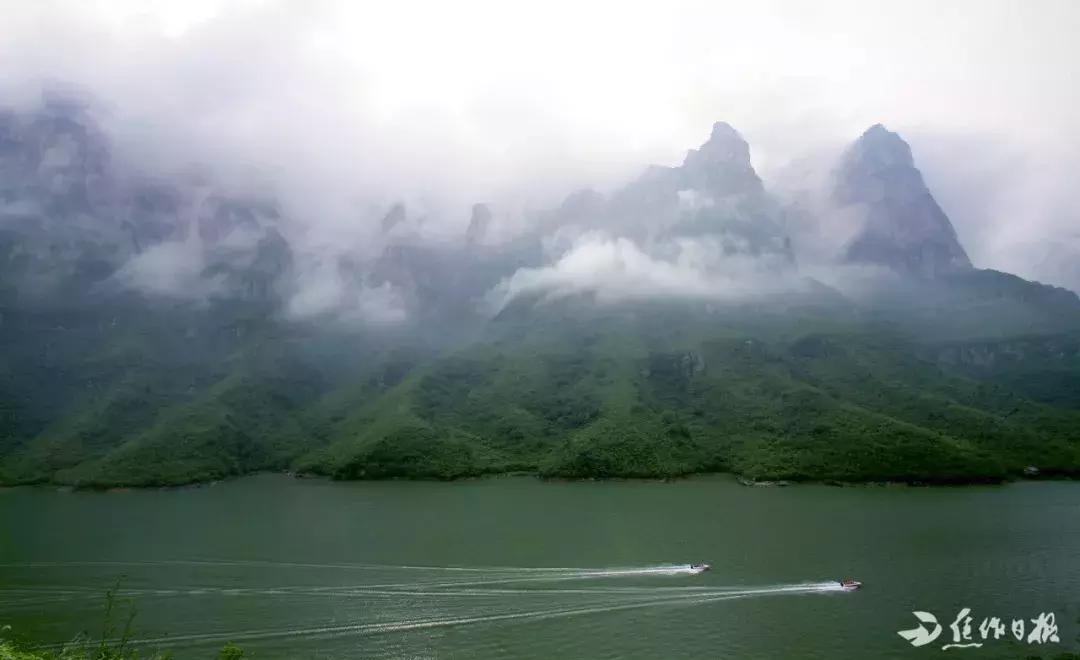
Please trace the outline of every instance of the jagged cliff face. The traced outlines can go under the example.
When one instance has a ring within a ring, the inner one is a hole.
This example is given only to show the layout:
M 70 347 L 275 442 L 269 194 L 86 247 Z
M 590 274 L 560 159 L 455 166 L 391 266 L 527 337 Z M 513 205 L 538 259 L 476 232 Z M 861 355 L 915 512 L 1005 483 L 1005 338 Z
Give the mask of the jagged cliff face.
M 17 285 L 27 297 L 36 297 L 52 291 L 69 292 L 69 283 L 99 281 L 110 274 L 115 263 L 127 256 L 120 225 L 114 221 L 115 209 L 107 143 L 81 105 L 47 97 L 36 112 L 24 114 L 9 111 L 0 113 L 0 264 L 5 290 Z
M 645 246 L 681 239 L 706 239 L 718 244 L 723 254 L 775 258 L 778 263 L 790 263 L 793 259 L 788 238 L 784 231 L 781 206 L 765 189 L 750 160 L 749 144 L 729 125 L 719 121 L 712 128 L 709 138 L 700 148 L 689 150 L 681 166 L 650 166 L 640 177 L 605 197 L 591 190 L 582 190 L 571 195 L 547 220 L 548 226 L 575 226 L 601 229 L 614 235 L 627 237 Z
M 0 293 L 28 302 L 71 305 L 86 301 L 86 297 L 133 290 L 183 298 L 213 295 L 228 298 L 268 300 L 293 263 L 290 247 L 276 227 L 282 218 L 273 203 L 257 199 L 237 197 L 179 178 L 152 180 L 112 157 L 109 140 L 100 130 L 88 105 L 46 94 L 40 106 L 27 112 L 0 111 L 0 280 Z
M 764 190 L 762 182 L 751 165 L 749 145 L 735 129 L 725 122 L 718 122 L 713 125 L 709 139 L 700 148 L 689 150 L 679 171 L 681 180 L 687 189 L 695 190 L 717 199 L 733 196 L 751 196 L 763 194 Z
M 8 111 L 0 114 L 0 197 L 6 204 L 20 204 L 53 215 L 71 216 L 92 213 L 109 203 L 107 196 L 110 187 L 108 142 L 88 116 L 86 108 L 80 104 L 46 96 L 37 112 L 23 115 Z
M 878 124 L 870 128 L 847 150 L 836 173 L 833 200 L 841 209 L 859 214 L 864 224 L 846 249 L 845 259 L 851 262 L 885 266 L 898 272 L 928 278 L 971 269 L 972 265 L 951 223 L 932 195 L 915 165 L 910 148 L 898 135 Z
M 753 254 L 784 253 L 786 238 L 781 227 L 778 205 L 766 192 L 751 164 L 748 144 L 730 125 L 719 121 L 713 126 L 709 139 L 698 149 L 689 151 L 681 167 L 651 167 L 638 179 L 612 195 L 608 213 L 614 226 L 633 237 L 648 240 L 659 238 L 712 236 L 720 240 L 726 253 Z
M 488 204 L 473 204 L 466 229 L 456 241 L 426 241 L 419 230 L 424 221 L 402 203 L 393 204 L 371 220 L 378 231 L 367 245 L 340 245 L 325 253 L 312 250 L 286 211 L 272 199 L 244 196 L 220 188 L 206 177 L 169 176 L 151 181 L 115 157 L 87 105 L 47 97 L 36 110 L 20 113 L 0 110 L 0 302 L 46 300 L 62 305 L 98 296 L 136 291 L 145 295 L 204 301 L 255 301 L 291 316 L 297 308 L 330 309 L 344 300 L 393 299 L 397 317 L 422 323 L 450 314 L 484 316 L 477 303 L 515 273 L 555 266 L 580 237 L 615 242 L 619 258 L 634 258 L 659 271 L 674 296 L 689 272 L 698 291 L 725 277 L 725 285 L 752 280 L 747 288 L 754 296 L 756 279 L 797 273 L 797 262 L 785 225 L 804 219 L 783 208 L 763 184 L 751 162 L 749 145 L 732 126 L 719 121 L 701 147 L 689 151 L 679 166 L 648 168 L 641 176 L 606 196 L 588 189 L 572 194 L 558 207 L 534 217 L 533 230 L 505 243 L 490 240 L 497 216 Z M 909 146 L 898 136 L 879 125 L 870 128 L 847 150 L 829 192 L 832 205 L 862 218 L 861 228 L 842 254 L 843 261 L 886 266 L 912 281 L 943 290 L 958 285 L 998 297 L 1035 297 L 1034 289 L 1002 286 L 1000 277 L 960 283 L 953 275 L 975 272 L 951 225 L 916 169 Z M 303 291 L 313 292 L 307 305 L 291 306 L 291 298 Z M 569 266 L 596 270 L 595 254 Z

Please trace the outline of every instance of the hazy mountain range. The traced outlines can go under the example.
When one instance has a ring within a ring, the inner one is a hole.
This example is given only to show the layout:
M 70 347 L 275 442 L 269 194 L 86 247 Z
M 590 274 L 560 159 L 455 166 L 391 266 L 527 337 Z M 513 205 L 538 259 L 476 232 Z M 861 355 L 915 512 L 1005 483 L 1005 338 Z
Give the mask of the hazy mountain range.
M 329 237 L 313 230 L 312 219 L 267 191 L 232 189 L 199 166 L 183 172 L 153 172 L 117 157 L 88 102 L 48 93 L 36 109 L 0 111 L 0 481 L 11 483 L 50 481 L 85 485 L 186 483 L 260 470 L 293 470 L 353 478 L 412 476 L 445 478 L 518 469 L 553 476 L 667 476 L 727 469 L 752 477 L 854 480 L 964 481 L 1080 472 L 1080 300 L 1075 293 L 973 265 L 901 137 L 878 124 L 869 128 L 805 187 L 770 191 L 751 165 L 749 144 L 723 121 L 678 166 L 652 166 L 613 192 L 583 189 L 507 231 L 501 209 L 478 199 L 460 235 L 432 234 L 407 202 L 390 203 L 368 231 Z

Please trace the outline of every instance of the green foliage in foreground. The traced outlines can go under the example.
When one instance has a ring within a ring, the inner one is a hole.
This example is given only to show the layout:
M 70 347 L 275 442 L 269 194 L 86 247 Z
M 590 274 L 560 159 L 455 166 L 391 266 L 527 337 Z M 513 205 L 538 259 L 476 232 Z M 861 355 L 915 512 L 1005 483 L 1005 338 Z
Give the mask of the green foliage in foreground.
M 103 331 L 63 358 L 62 379 L 34 385 L 38 362 L 18 359 L 40 349 L 32 342 L 0 363 L 0 484 L 51 482 L 86 487 L 179 485 L 266 470 L 322 474 L 341 479 L 455 478 L 521 471 L 552 478 L 675 477 L 697 472 L 730 471 L 754 479 L 952 483 L 995 481 L 1035 473 L 1041 476 L 1080 476 L 1080 342 L 1075 334 L 934 341 L 838 310 L 741 313 L 682 307 L 629 308 L 554 308 L 502 316 L 466 347 L 442 352 L 355 340 L 270 332 L 248 336 L 232 325 L 210 344 L 215 352 L 193 361 L 183 338 L 154 343 Z M 72 373 L 92 384 L 79 388 L 68 382 Z M 44 329 L 41 342 L 59 342 Z
M 0 638 L 0 660 L 167 660 L 173 656 L 167 652 L 153 652 L 149 654 L 141 654 L 136 650 L 121 649 L 113 647 L 103 647 L 75 642 L 59 651 L 39 651 L 26 648 L 16 642 Z M 238 660 L 247 656 L 241 648 L 229 643 L 216 654 L 217 660 Z
M 0 660 L 169 660 L 172 656 L 171 652 L 153 651 L 145 653 L 134 647 L 132 640 L 134 630 L 133 625 L 137 612 L 134 602 L 120 603 L 116 597 L 119 582 L 106 593 L 104 611 L 100 634 L 96 639 L 84 634 L 55 650 L 36 650 L 33 644 L 10 638 L 11 626 L 0 627 Z M 228 642 L 217 654 L 218 660 L 238 660 L 246 656 L 242 648 Z M 127 612 L 123 616 L 122 628 L 117 627 L 118 606 L 127 606 Z

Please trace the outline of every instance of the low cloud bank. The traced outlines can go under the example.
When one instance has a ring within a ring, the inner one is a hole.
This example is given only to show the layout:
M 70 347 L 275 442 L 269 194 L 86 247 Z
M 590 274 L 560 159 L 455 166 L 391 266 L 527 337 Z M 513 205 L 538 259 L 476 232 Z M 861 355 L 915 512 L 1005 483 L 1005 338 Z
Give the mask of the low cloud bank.
M 789 265 L 779 256 L 759 257 L 729 253 L 719 238 L 678 239 L 652 245 L 648 251 L 628 238 L 611 236 L 600 232 L 590 232 L 581 236 L 548 266 L 521 269 L 505 279 L 488 294 L 487 301 L 496 312 L 518 297 L 539 297 L 546 301 L 585 293 L 601 303 L 655 299 L 694 299 L 724 301 L 736 301 L 792 289 L 798 285 L 798 280 Z

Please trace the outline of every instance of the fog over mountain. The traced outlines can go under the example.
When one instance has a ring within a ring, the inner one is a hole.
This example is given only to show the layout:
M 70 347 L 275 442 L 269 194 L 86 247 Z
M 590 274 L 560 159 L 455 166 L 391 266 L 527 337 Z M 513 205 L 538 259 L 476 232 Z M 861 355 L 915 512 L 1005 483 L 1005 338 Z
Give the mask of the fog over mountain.
M 509 9 L 497 3 L 470 2 L 444 7 L 430 3 L 316 3 L 302 7 L 275 2 L 207 3 L 5 3 L 6 33 L 0 37 L 0 93 L 15 111 L 35 108 L 43 85 L 87 98 L 113 160 L 147 180 L 190 186 L 196 198 L 215 186 L 237 197 L 275 201 L 276 212 L 295 220 L 287 240 L 314 284 L 291 309 L 302 315 L 330 304 L 385 307 L 397 294 L 379 283 L 343 295 L 339 275 L 305 264 L 301 253 L 374 258 L 382 252 L 382 225 L 393 204 L 402 203 L 407 215 L 394 231 L 399 243 L 458 243 L 465 234 L 476 202 L 491 211 L 484 233 L 487 243 L 510 242 L 536 229 L 536 218 L 583 186 L 607 195 L 634 179 L 647 164 L 678 166 L 686 148 L 701 144 L 714 121 L 728 121 L 748 142 L 754 171 L 777 198 L 807 187 L 790 163 L 816 159 L 831 163 L 867 127 L 881 122 L 911 143 L 917 165 L 973 263 L 1076 288 L 1076 208 L 1068 181 L 1078 158 L 1075 117 L 1077 64 L 1066 49 L 1079 21 L 1074 3 L 896 3 L 685 3 L 678 6 L 608 3 Z M 149 289 L 203 296 L 207 284 L 190 282 L 191 272 L 205 267 L 187 246 L 156 247 L 126 268 L 124 277 Z M 678 245 L 668 245 L 667 256 L 678 261 Z M 683 205 L 699 203 L 684 193 Z
M 197 306 L 232 301 L 267 305 L 285 319 L 379 326 L 437 318 L 481 317 L 497 313 L 519 296 L 553 299 L 584 294 L 600 302 L 677 299 L 734 302 L 813 289 L 822 280 L 844 292 L 872 285 L 880 274 L 923 281 L 973 269 L 953 227 L 922 179 L 906 141 L 879 124 L 870 127 L 832 163 L 820 163 L 815 185 L 790 194 L 768 190 L 752 164 L 749 145 L 732 125 L 716 121 L 707 139 L 676 166 L 650 165 L 637 177 L 606 194 L 589 189 L 572 192 L 558 207 L 524 212 L 517 233 L 493 238 L 497 217 L 488 203 L 473 203 L 467 227 L 433 233 L 425 226 L 440 222 L 437 212 L 398 201 L 383 209 L 379 223 L 352 234 L 331 236 L 305 209 L 283 202 L 278 187 L 247 188 L 207 170 L 150 174 L 119 152 L 97 118 L 96 100 L 68 87 L 46 84 L 38 102 L 0 115 L 4 273 L 11 304 L 57 306 L 84 304 L 127 293 Z M 849 233 L 835 231 L 837 222 L 848 223 Z
M 117 2 L 6 2 L 0 41 L 0 358 L 0 485 L 51 482 L 86 486 L 183 484 L 272 469 L 354 478 L 463 476 L 515 471 L 568 477 L 665 476 L 728 470 L 751 478 L 959 482 L 1080 473 L 1080 305 L 1073 173 L 1078 159 L 1076 3 L 933 2 L 725 3 L 292 3 L 273 1 Z

